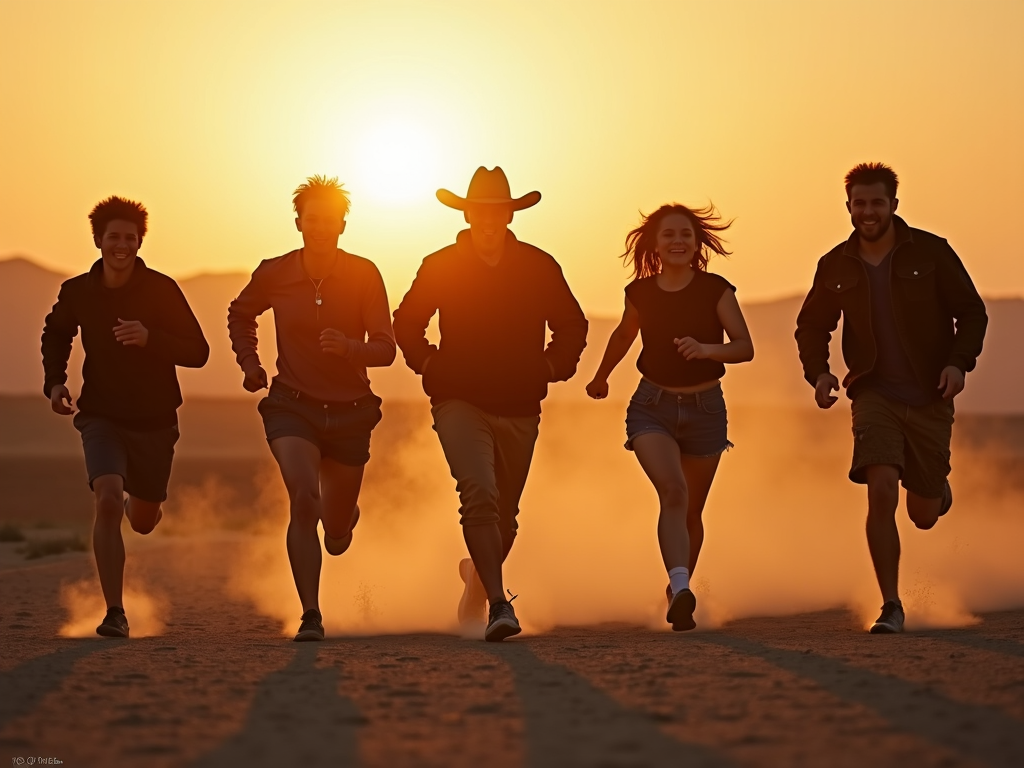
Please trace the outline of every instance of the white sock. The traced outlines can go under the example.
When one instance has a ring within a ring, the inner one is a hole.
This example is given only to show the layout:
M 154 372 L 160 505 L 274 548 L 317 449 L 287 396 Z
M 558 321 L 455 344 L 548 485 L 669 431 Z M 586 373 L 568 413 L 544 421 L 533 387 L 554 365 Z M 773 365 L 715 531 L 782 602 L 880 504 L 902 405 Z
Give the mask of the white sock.
M 689 572 L 687 567 L 676 567 L 669 571 L 670 586 L 673 596 L 683 590 L 689 588 Z

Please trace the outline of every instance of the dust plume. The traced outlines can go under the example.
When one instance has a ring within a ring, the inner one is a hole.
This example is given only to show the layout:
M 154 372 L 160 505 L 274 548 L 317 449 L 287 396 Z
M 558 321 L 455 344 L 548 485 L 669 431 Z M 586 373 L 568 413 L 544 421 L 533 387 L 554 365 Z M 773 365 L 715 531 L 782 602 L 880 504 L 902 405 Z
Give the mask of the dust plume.
M 68 614 L 67 619 L 58 632 L 59 636 L 73 638 L 95 637 L 97 626 L 105 615 L 106 607 L 98 580 L 94 578 L 87 578 L 78 581 L 62 583 L 60 591 L 60 602 Z M 164 597 L 144 588 L 140 588 L 138 583 L 131 585 L 127 577 L 123 597 L 125 612 L 129 620 L 131 637 L 135 638 L 156 636 L 163 633 L 168 615 L 168 602 Z
M 851 446 L 848 409 L 823 412 L 793 409 L 737 408 L 730 412 L 730 435 L 736 447 L 724 457 L 705 512 L 706 541 L 693 579 L 699 628 L 708 629 L 741 617 L 790 614 L 846 606 L 869 624 L 880 604 L 864 536 L 866 490 L 847 481 Z M 657 496 L 632 455 L 622 448 L 625 403 L 546 403 L 533 468 L 521 505 L 519 537 L 506 566 L 506 586 L 521 597 L 514 604 L 527 632 L 540 632 L 556 625 L 627 622 L 664 630 L 666 578 L 656 541 Z M 324 555 L 320 601 L 329 635 L 456 630 L 455 609 L 462 587 L 456 564 L 465 554 L 457 515 L 458 499 L 424 404 L 392 402 L 375 434 L 360 504 L 363 513 L 350 550 L 339 559 Z M 955 428 L 953 468 L 954 508 L 932 531 L 917 531 L 902 508 L 898 515 L 903 547 L 901 590 L 910 629 L 964 625 L 976 621 L 975 613 L 1024 605 L 1024 568 L 1014 550 L 1024 531 L 1019 514 L 1024 488 L 1009 481 L 1019 473 L 1022 449 L 985 438 L 986 428 L 966 419 Z M 285 552 L 286 498 L 275 466 L 262 468 L 261 523 L 270 535 L 253 536 L 243 558 L 233 565 L 230 595 L 251 600 L 261 612 L 280 621 L 284 635 L 294 632 L 300 611 Z

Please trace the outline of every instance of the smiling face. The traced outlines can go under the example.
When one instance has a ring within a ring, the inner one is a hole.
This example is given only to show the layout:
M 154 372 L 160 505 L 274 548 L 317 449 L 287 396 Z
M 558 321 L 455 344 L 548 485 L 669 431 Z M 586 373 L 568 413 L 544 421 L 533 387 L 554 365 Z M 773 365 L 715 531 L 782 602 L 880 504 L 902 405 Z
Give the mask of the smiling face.
M 852 186 L 847 204 L 853 226 L 861 239 L 868 242 L 876 242 L 884 236 L 891 225 L 899 200 L 890 196 L 885 184 L 880 182 L 872 184 L 857 184 Z
M 671 268 L 682 268 L 689 267 L 699 251 L 697 235 L 693 222 L 685 215 L 681 213 L 666 214 L 659 222 L 656 232 L 656 250 L 664 266 Z
M 296 227 L 302 233 L 304 248 L 316 252 L 336 251 L 339 237 L 344 231 L 347 223 L 334 202 L 323 198 L 312 197 L 303 203 L 301 213 L 296 219 Z
M 130 272 L 134 265 L 141 242 L 136 224 L 125 220 L 115 219 L 108 223 L 99 244 L 101 255 L 105 268 L 117 273 Z
M 507 229 L 512 220 L 513 212 L 510 206 L 498 204 L 472 204 L 466 206 L 465 215 L 465 220 L 469 223 L 472 240 L 477 251 L 482 254 L 493 254 L 501 250 L 504 245 Z

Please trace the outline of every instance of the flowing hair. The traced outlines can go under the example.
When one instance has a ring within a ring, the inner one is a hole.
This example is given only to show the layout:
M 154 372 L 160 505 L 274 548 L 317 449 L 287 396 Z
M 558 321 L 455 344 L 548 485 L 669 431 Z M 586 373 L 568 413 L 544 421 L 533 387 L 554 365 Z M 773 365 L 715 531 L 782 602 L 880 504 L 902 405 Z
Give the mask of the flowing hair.
M 669 214 L 681 214 L 687 217 L 695 228 L 697 251 L 690 264 L 695 269 L 705 272 L 712 252 L 722 256 L 730 255 L 717 233 L 727 230 L 734 220 L 724 221 L 711 202 L 705 208 L 693 209 L 680 204 L 665 204 L 646 217 L 641 213 L 641 224 L 629 232 L 625 240 L 626 250 L 621 257 L 627 265 L 631 264 L 634 278 L 639 279 L 659 274 L 662 270 L 662 260 L 656 249 L 658 228 L 662 219 Z

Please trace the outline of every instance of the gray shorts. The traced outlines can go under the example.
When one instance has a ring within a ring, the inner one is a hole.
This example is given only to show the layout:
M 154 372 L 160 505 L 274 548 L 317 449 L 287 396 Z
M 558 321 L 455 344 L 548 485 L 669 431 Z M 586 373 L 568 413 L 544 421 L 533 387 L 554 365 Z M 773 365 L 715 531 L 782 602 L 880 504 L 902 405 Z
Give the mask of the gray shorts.
M 682 394 L 664 390 L 646 379 L 642 379 L 629 404 L 626 415 L 627 449 L 632 450 L 633 440 L 642 434 L 653 433 L 665 434 L 676 441 L 683 456 L 708 457 L 719 455 L 732 446 L 727 436 L 727 412 L 721 385 L 698 393 Z
M 124 489 L 132 496 L 144 501 L 159 502 L 166 500 L 175 444 L 179 436 L 178 425 L 144 431 L 137 431 L 126 428 L 104 417 L 78 412 L 73 419 L 74 426 L 81 432 L 90 489 L 96 478 L 105 475 L 120 475 L 124 482 Z

